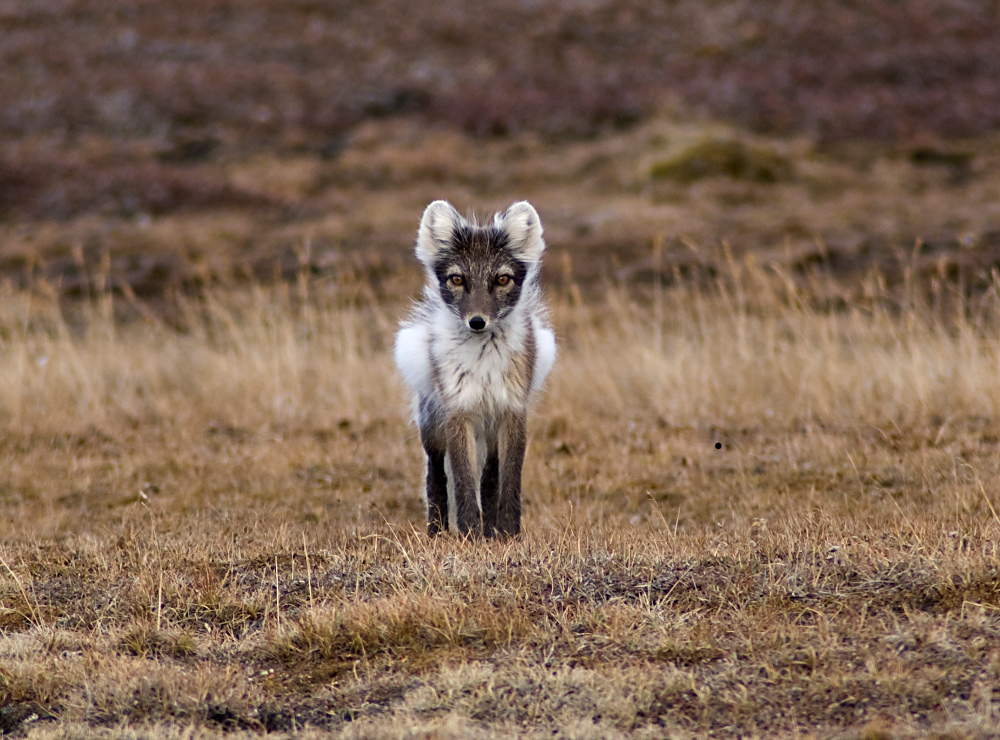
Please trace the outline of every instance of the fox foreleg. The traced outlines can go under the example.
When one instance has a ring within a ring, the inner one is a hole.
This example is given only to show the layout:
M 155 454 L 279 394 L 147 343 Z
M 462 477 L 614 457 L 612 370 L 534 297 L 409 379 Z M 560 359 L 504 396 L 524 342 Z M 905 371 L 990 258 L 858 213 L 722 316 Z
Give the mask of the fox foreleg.
M 448 469 L 447 474 L 452 482 L 458 531 L 461 535 L 475 537 L 482 533 L 482 518 L 479 506 L 479 489 L 480 475 L 477 463 L 477 445 L 473 425 L 466 418 L 456 417 L 448 421 L 446 431 L 447 441 Z
M 480 488 L 480 498 L 482 513 L 484 536 L 493 538 L 496 534 L 498 515 L 499 473 L 499 463 L 497 451 L 495 446 L 488 455 L 483 470 Z
M 445 470 L 445 452 L 431 445 L 426 445 L 427 469 L 426 489 L 428 512 L 428 535 L 433 536 L 448 530 L 448 505 L 447 478 Z
M 498 441 L 498 468 L 499 478 L 496 527 L 496 534 L 503 536 L 512 536 L 520 533 L 521 525 L 521 483 L 523 462 L 526 449 L 527 436 L 526 413 L 508 413 L 500 426 Z

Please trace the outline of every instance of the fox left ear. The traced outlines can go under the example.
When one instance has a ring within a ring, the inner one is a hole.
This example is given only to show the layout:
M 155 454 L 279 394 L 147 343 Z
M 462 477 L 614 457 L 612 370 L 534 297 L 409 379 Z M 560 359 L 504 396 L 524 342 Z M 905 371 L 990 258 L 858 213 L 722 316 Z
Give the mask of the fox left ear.
M 542 236 L 543 232 L 540 217 L 532 205 L 526 201 L 520 201 L 511 205 L 499 220 L 498 226 L 502 227 L 507 233 L 509 238 L 509 247 L 515 256 L 528 262 L 538 263 L 545 248 L 545 244 Z

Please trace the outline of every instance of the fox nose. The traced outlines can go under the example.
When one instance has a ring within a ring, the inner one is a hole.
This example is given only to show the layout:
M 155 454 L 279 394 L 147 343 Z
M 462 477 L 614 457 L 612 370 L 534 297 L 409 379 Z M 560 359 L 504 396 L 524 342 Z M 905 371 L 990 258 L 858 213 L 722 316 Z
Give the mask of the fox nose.
M 474 316 L 469 319 L 468 323 L 470 328 L 474 331 L 481 331 L 486 328 L 486 323 L 485 319 L 480 316 Z

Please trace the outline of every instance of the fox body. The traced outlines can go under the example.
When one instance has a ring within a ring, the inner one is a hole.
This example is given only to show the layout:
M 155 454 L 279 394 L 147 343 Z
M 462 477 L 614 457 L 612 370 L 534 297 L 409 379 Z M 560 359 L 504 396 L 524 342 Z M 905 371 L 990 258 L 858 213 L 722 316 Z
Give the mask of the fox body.
M 514 535 L 520 532 L 521 504 L 521 472 L 526 446 L 526 416 L 532 396 L 540 389 L 555 360 L 555 337 L 547 321 L 538 280 L 541 255 L 545 247 L 540 219 L 531 204 L 519 201 L 484 225 L 464 218 L 446 201 L 435 201 L 426 208 L 418 232 L 416 253 L 428 276 L 423 300 L 401 327 L 395 343 L 395 363 L 414 393 L 414 414 L 427 462 L 426 491 L 430 536 L 455 526 L 461 535 Z

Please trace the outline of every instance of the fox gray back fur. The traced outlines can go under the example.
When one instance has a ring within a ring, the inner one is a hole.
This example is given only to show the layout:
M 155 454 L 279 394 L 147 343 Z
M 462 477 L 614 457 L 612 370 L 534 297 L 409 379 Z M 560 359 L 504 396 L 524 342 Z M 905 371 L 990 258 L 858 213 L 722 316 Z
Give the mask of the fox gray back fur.
M 423 300 L 400 329 L 395 344 L 395 363 L 414 393 L 414 417 L 419 428 L 427 463 L 426 490 L 430 536 L 455 526 L 461 535 L 511 536 L 520 532 L 521 506 L 521 473 L 527 440 L 526 419 L 531 397 L 540 389 L 555 360 L 555 338 L 548 322 L 539 284 L 540 259 L 545 247 L 539 215 L 529 203 L 519 201 L 484 225 L 461 217 L 447 201 L 435 201 L 426 208 L 419 229 L 415 252 L 428 277 Z

